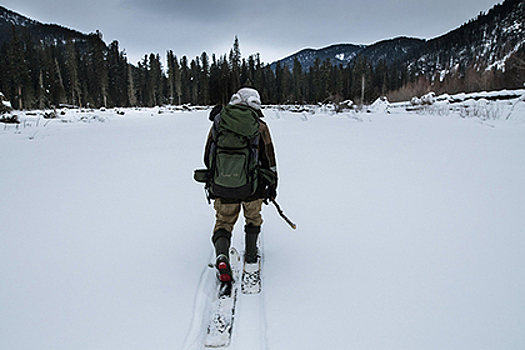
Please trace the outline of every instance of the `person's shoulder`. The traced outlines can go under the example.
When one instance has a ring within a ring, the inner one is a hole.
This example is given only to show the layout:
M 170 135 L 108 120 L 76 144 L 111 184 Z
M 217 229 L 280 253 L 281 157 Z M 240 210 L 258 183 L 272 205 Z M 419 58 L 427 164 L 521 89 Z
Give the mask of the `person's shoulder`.
M 269 134 L 269 127 L 265 120 L 259 119 L 258 122 L 259 122 L 259 126 L 260 132 L 268 132 Z
M 259 120 L 259 132 L 261 136 L 261 138 L 265 144 L 269 144 L 272 143 L 270 134 L 270 130 L 266 122 L 260 119 Z

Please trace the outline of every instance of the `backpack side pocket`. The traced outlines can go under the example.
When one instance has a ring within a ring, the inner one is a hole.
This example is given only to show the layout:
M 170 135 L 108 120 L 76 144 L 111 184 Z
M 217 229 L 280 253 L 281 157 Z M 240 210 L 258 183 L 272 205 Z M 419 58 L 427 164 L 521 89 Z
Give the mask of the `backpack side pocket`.
M 209 175 L 210 173 L 208 169 L 195 169 L 194 172 L 194 176 L 193 176 L 195 181 L 201 183 L 208 183 L 209 181 L 210 176 Z

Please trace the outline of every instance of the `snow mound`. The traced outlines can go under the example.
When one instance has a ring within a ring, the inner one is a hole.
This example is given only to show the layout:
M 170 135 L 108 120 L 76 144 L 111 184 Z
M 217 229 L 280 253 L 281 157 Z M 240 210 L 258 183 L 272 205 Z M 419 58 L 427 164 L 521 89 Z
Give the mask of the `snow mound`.
M 388 98 L 383 96 L 377 99 L 370 105 L 367 111 L 369 112 L 376 113 L 385 113 L 388 109 L 390 104 L 389 103 Z

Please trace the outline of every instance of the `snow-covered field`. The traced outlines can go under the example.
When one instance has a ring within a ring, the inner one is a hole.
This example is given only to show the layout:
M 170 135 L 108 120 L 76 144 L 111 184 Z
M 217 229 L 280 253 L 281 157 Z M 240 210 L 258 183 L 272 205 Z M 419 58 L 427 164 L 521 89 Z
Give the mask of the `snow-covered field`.
M 409 113 L 401 109 L 371 113 L 348 112 L 337 115 L 321 108 L 314 114 L 300 114 L 274 109 L 265 111 L 277 151 L 280 180 L 278 202 L 299 228 L 294 232 L 279 218 L 274 208 L 265 206 L 263 294 L 239 297 L 231 349 L 404 349 L 525 349 L 525 101 L 499 102 L 497 119 L 468 117 L 458 109 L 445 113 Z M 55 121 L 24 115 L 19 126 L 0 123 L 0 350 L 35 350 L 200 349 L 203 318 L 213 283 L 213 271 L 206 267 L 212 252 L 210 238 L 215 212 L 207 203 L 201 186 L 193 181 L 192 170 L 202 166 L 202 152 L 208 128 L 207 111 L 188 112 L 153 109 L 127 110 L 123 116 L 113 111 L 68 111 Z M 242 224 L 235 229 L 234 244 L 242 250 Z

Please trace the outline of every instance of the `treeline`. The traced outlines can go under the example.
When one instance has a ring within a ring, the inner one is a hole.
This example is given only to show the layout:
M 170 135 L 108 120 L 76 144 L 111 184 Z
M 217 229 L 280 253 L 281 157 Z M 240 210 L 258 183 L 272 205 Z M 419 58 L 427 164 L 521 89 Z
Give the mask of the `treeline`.
M 84 39 L 68 40 L 50 45 L 35 43 L 27 31 L 16 32 L 13 26 L 12 38 L 0 47 L 0 90 L 11 102 L 15 109 L 41 109 L 69 105 L 83 107 L 108 107 L 153 106 L 171 104 L 213 105 L 219 103 L 227 103 L 231 95 L 242 86 L 249 85 L 259 90 L 263 104 L 303 103 L 316 103 L 330 100 L 334 102 L 350 99 L 356 102 L 370 102 L 381 96 L 394 92 L 415 96 L 414 86 L 420 89 L 431 89 L 434 79 L 419 77 L 411 72 L 401 63 L 387 65 L 385 61 L 369 62 L 365 56 L 358 57 L 353 65 L 346 67 L 332 65 L 329 60 L 317 60 L 306 70 L 296 58 L 292 67 L 282 66 L 278 63 L 274 68 L 262 62 L 258 54 L 242 58 L 237 37 L 229 54 L 218 57 L 214 54 L 210 56 L 205 52 L 190 60 L 185 56 L 178 58 L 173 51 L 167 51 L 164 68 L 159 54 L 147 54 L 136 66 L 129 63 L 125 53 L 115 40 L 108 46 L 104 43 L 100 32 L 90 34 Z
M 365 100 L 369 101 L 389 91 L 401 87 L 410 79 L 403 67 L 388 67 L 382 61 L 375 67 L 364 59 L 358 60 L 351 69 L 332 65 L 329 60 L 323 61 L 317 60 L 311 68 L 306 71 L 296 59 L 293 67 L 285 67 L 278 64 L 274 69 L 262 62 L 258 54 L 243 59 L 237 37 L 229 54 L 218 57 L 214 54 L 210 56 L 205 52 L 190 61 L 185 55 L 179 58 L 171 51 L 167 52 L 164 68 L 159 54 L 147 54 L 136 66 L 128 62 L 125 52 L 121 50 L 116 40 L 106 47 L 99 32 L 89 34 L 85 40 L 69 40 L 51 45 L 36 43 L 26 31 L 17 32 L 13 29 L 11 40 L 0 47 L 0 89 L 17 109 L 41 109 L 66 105 L 85 107 L 111 107 L 152 106 L 168 104 L 212 105 L 218 103 L 227 103 L 231 95 L 242 86 L 248 85 L 259 89 L 264 104 L 299 103 L 316 103 L 326 100 L 361 99 L 363 81 L 365 88 Z

